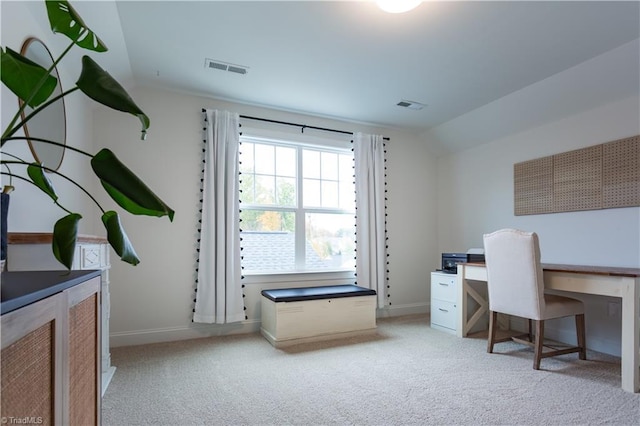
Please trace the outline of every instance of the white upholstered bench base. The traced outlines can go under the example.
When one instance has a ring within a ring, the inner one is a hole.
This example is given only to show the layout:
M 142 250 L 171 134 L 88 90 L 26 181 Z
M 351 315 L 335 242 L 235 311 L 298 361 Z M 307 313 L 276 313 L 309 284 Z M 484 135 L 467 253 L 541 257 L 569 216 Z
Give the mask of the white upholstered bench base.
M 268 298 L 263 291 L 262 304 L 262 318 L 261 333 L 273 346 L 279 348 L 302 343 L 327 340 L 371 333 L 376 333 L 376 293 L 360 296 L 328 294 L 326 299 L 321 295 L 315 294 L 307 300 L 278 301 L 278 297 Z M 278 290 L 271 290 L 272 294 Z

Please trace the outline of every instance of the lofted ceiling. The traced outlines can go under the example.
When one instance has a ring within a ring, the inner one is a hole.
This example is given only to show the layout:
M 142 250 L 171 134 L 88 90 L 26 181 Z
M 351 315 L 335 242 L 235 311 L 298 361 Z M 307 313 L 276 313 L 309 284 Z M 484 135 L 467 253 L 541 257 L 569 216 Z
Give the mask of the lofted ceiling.
M 114 1 L 113 5 L 119 18 L 123 39 L 134 84 L 160 87 L 249 104 L 405 130 L 417 135 L 621 46 L 640 37 L 640 1 L 584 1 L 497 1 L 426 1 L 416 9 L 404 14 L 388 14 L 378 9 L 372 1 Z M 206 58 L 248 68 L 245 74 L 206 68 Z M 421 111 L 403 108 L 396 105 L 401 99 L 427 104 Z M 83 2 L 76 7 L 84 17 L 91 3 Z M 114 32 L 115 21 L 98 23 Z M 639 76 L 628 90 L 638 92 Z

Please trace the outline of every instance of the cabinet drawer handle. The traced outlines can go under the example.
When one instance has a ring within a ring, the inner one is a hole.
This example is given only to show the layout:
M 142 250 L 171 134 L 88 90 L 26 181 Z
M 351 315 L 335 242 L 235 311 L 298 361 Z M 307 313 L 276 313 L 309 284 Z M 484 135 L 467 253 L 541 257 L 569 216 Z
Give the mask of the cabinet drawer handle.
M 444 286 L 449 286 L 449 284 L 448 283 L 444 283 L 440 282 L 439 285 Z
M 442 308 L 438 308 L 440 311 L 445 312 L 450 312 L 447 310 Z

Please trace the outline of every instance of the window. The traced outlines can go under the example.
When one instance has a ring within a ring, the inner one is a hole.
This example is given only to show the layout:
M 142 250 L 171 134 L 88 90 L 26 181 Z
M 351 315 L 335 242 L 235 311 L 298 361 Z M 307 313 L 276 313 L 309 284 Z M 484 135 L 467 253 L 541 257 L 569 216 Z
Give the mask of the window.
M 350 270 L 355 269 L 355 192 L 353 173 L 353 155 L 350 149 L 340 149 L 331 147 L 245 137 L 241 137 L 240 160 L 240 180 L 242 263 L 245 273 L 268 273 Z

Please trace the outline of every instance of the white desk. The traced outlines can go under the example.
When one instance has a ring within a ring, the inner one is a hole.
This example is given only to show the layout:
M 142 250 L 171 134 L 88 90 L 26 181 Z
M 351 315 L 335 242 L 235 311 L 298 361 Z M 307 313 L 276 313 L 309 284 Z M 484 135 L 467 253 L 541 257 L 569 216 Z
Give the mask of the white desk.
M 640 269 L 632 268 L 620 268 L 543 264 L 545 287 L 549 289 L 604 296 L 619 297 L 622 301 L 621 366 L 621 380 L 623 389 L 630 392 L 640 392 Z M 465 337 L 470 329 L 488 310 L 488 301 L 468 284 L 466 280 L 487 281 L 487 273 L 485 265 L 480 263 L 458 264 L 457 280 L 459 313 L 458 317 L 457 332 L 458 337 Z M 468 297 L 472 297 L 480 305 L 468 318 L 467 307 Z

